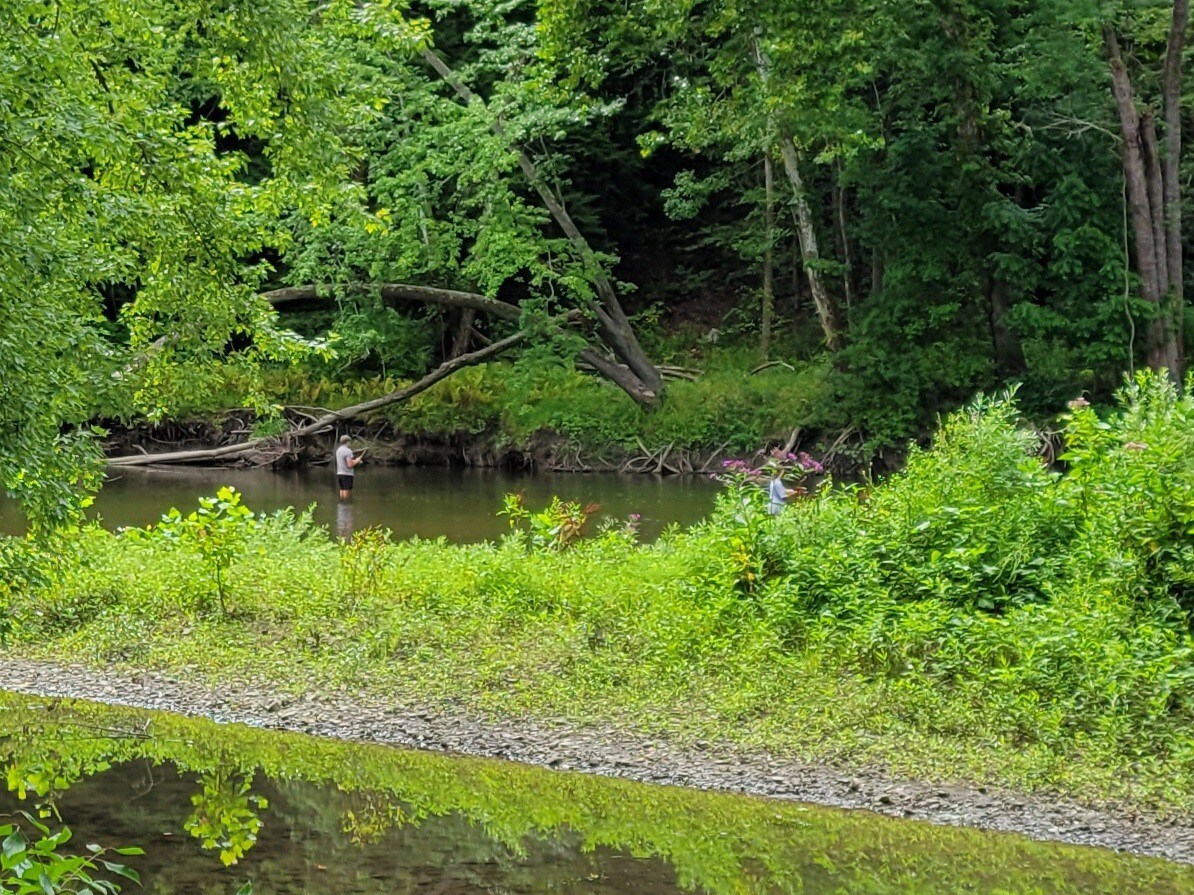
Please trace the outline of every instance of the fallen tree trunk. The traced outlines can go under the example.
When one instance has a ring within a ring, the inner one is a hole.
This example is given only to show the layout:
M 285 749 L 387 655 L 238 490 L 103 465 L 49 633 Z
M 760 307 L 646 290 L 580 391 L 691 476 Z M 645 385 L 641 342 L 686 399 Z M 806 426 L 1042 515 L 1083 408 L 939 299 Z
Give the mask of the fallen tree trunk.
M 579 352 L 578 359 L 621 388 L 642 406 L 651 406 L 656 402 L 657 394 L 647 387 L 631 369 L 603 355 L 592 347 L 586 347 Z
M 448 360 L 422 379 L 375 399 L 338 410 L 329 412 L 281 436 L 273 436 L 251 439 L 243 443 L 216 448 L 151 454 L 147 453 L 113 458 L 108 461 L 110 465 L 123 467 L 178 463 L 191 463 L 232 457 L 259 450 L 287 439 L 299 438 L 319 433 L 338 422 L 355 418 L 410 399 L 463 368 L 485 362 L 524 342 L 528 335 L 524 330 L 476 351 Z
M 350 288 L 362 290 L 376 290 L 383 300 L 399 303 L 417 302 L 477 311 L 516 323 L 521 317 L 521 310 L 515 305 L 474 293 L 438 288 L 395 283 L 372 284 L 368 283 L 339 284 L 341 288 Z M 330 294 L 337 286 L 329 283 L 279 288 L 260 294 L 275 307 L 295 302 L 311 300 Z

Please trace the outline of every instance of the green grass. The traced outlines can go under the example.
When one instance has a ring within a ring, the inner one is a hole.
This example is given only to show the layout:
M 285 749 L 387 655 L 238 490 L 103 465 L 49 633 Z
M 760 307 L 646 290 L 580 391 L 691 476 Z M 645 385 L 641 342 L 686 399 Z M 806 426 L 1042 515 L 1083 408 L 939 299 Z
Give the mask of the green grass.
M 1194 652 L 1188 614 L 1194 603 L 1194 398 L 1161 382 L 1141 380 L 1107 420 L 1080 406 L 1065 418 L 1067 472 L 1053 472 L 1036 456 L 1037 442 L 1008 401 L 982 401 L 947 420 L 930 451 L 912 451 L 905 472 L 873 487 L 828 488 L 776 520 L 764 513 L 757 484 L 731 482 L 710 521 L 645 546 L 623 527 L 563 547 L 552 540 L 550 513 L 501 543 L 457 546 L 438 541 L 393 542 L 373 531 L 343 546 L 301 517 L 211 520 L 195 529 L 221 539 L 217 550 L 170 529 L 114 534 L 90 527 L 62 541 L 57 575 L 14 593 L 11 642 L 19 653 L 164 669 L 211 678 L 268 680 L 282 688 L 343 688 L 402 701 L 437 700 L 500 716 L 554 717 L 623 725 L 684 740 L 709 739 L 849 766 L 879 765 L 906 776 L 1059 791 L 1092 802 L 1118 801 L 1164 810 L 1194 810 Z M 220 561 L 229 612 L 219 612 L 214 583 Z

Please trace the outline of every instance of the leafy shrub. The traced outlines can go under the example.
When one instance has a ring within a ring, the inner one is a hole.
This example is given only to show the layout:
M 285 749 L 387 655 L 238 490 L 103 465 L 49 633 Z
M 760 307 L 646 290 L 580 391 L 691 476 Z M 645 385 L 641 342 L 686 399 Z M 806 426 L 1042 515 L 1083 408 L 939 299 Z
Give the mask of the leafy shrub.
M 254 523 L 254 513 L 242 504 L 240 492 L 225 486 L 213 497 L 200 498 L 198 509 L 185 516 L 176 508 L 172 508 L 155 527 L 151 527 L 147 535 L 197 552 L 208 568 L 215 590 L 221 612 L 227 613 L 225 575 L 232 562 L 243 548 L 247 532 Z
M 141 882 L 138 873 L 122 863 L 108 860 L 109 856 L 133 856 L 145 854 L 143 850 L 137 847 L 107 848 L 91 845 L 86 855 L 66 855 L 58 850 L 72 838 L 71 830 L 65 826 L 54 832 L 27 812 L 19 812 L 19 818 L 24 824 L 12 822 L 0 823 L 0 892 L 16 895 L 57 895 L 61 893 L 95 893 L 99 895 L 109 895 L 120 891 L 120 887 L 106 876 L 128 879 L 135 883 Z
M 508 494 L 504 496 L 503 507 L 499 514 L 507 518 L 512 529 L 524 533 L 528 543 L 533 549 L 548 550 L 563 550 L 579 539 L 590 516 L 600 508 L 594 504 L 583 506 L 576 502 L 565 502 L 554 496 L 549 505 L 541 511 L 533 511 L 526 507 L 521 494 Z
M 379 582 L 390 556 L 391 539 L 388 530 L 371 527 L 353 533 L 351 538 L 341 551 L 341 564 L 342 584 L 346 596 L 355 605 L 357 601 L 378 595 Z

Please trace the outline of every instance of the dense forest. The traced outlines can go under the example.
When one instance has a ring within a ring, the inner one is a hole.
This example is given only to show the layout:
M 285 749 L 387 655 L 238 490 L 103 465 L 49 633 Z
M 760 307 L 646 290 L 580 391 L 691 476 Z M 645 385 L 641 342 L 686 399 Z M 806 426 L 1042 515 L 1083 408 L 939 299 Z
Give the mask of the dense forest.
M 5 4 L 0 92 L 0 366 L 7 396 L 0 410 L 0 472 L 34 518 L 63 519 L 78 485 L 95 481 L 95 422 L 169 419 L 235 405 L 256 408 L 263 436 L 290 398 L 341 389 L 344 404 L 396 405 L 470 365 L 517 357 L 511 377 L 556 383 L 503 398 L 518 407 L 549 398 L 625 405 L 627 439 L 678 402 L 701 406 L 770 359 L 776 388 L 731 393 L 721 414 L 730 419 L 784 395 L 786 423 L 859 433 L 861 450 L 901 443 L 974 394 L 1020 382 L 1023 406 L 1046 417 L 1078 393 L 1103 402 L 1137 365 L 1184 371 L 1183 204 L 1192 169 L 1181 137 L 1191 124 L 1184 68 L 1188 3 L 1095 2 L 737 3 L 678 0 L 610 6 L 585 1 L 374 3 L 286 1 L 261 8 L 201 0 L 74 3 L 21 0 Z M 695 442 L 723 441 L 724 422 L 671 436 Z M 736 439 L 777 436 L 781 413 Z M 689 380 L 720 371 L 702 391 Z

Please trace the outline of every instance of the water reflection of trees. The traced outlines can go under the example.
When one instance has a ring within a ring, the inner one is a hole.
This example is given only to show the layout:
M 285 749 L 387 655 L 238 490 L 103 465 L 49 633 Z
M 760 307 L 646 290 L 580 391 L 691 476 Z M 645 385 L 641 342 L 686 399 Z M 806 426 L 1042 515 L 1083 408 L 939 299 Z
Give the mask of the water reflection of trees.
M 529 769 L 513 765 L 359 745 L 160 716 L 119 709 L 83 704 L 38 705 L 0 694 L 0 749 L 11 793 L 56 807 L 67 793 L 119 779 L 124 802 L 110 814 L 131 829 L 185 829 L 224 861 L 250 859 L 259 891 L 292 890 L 296 874 L 310 874 L 313 891 L 397 892 L 443 890 L 440 895 L 480 888 L 499 892 L 556 889 L 673 891 L 676 885 L 716 893 L 784 892 L 933 893 L 977 891 L 1085 893 L 1176 892 L 1194 890 L 1194 872 L 1187 868 L 1005 837 L 786 804 Z M 625 860 L 626 856 L 664 859 L 664 864 Z

